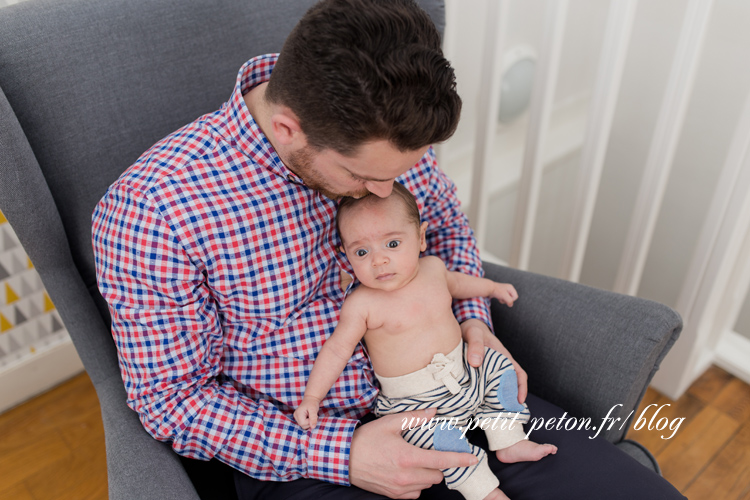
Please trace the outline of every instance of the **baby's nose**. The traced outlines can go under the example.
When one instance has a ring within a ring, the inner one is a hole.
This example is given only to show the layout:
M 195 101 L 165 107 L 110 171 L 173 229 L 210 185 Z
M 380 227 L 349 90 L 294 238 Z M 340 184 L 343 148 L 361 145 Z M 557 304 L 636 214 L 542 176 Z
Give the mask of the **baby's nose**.
M 389 262 L 389 260 L 388 256 L 383 253 L 379 253 L 374 256 L 373 261 L 373 266 L 377 266 L 385 264 Z

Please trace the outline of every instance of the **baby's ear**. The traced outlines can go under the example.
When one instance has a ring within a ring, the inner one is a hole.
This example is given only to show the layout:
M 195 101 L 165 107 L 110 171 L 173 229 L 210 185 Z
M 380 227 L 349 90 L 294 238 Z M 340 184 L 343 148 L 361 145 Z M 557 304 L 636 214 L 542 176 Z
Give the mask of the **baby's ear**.
M 344 254 L 346 254 L 345 250 L 342 244 L 338 247 L 338 251 Z
M 420 249 L 423 253 L 426 249 L 426 230 L 428 226 L 428 222 L 424 221 L 420 226 Z

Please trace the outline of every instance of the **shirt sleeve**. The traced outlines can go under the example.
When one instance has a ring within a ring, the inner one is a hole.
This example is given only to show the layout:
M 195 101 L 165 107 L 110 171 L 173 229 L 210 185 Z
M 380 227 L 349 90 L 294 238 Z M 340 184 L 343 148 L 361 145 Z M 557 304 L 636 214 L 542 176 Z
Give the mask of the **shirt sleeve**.
M 93 218 L 93 242 L 99 288 L 109 305 L 112 318 L 112 332 L 119 355 L 120 367 L 130 407 L 137 412 L 144 427 L 157 440 L 170 442 L 177 454 L 205 460 L 215 457 L 253 477 L 265 480 L 289 480 L 306 477 L 348 485 L 349 448 L 357 420 L 323 417 L 312 432 L 305 431 L 269 400 L 255 400 L 240 392 L 221 375 L 223 345 L 222 330 L 216 305 L 207 286 L 201 264 L 192 261 L 154 201 L 145 194 L 126 186 L 117 186 L 109 191 L 96 208 Z
M 420 203 L 422 221 L 428 221 L 427 236 L 427 249 L 426 254 L 440 257 L 448 269 L 483 278 L 484 274 L 475 238 L 467 217 L 461 210 L 455 183 L 438 167 L 433 148 L 429 148 L 415 170 L 406 174 L 405 183 L 417 197 Z M 484 321 L 492 331 L 489 309 L 489 300 L 484 298 L 455 300 L 453 305 L 454 313 L 459 323 L 475 318 Z

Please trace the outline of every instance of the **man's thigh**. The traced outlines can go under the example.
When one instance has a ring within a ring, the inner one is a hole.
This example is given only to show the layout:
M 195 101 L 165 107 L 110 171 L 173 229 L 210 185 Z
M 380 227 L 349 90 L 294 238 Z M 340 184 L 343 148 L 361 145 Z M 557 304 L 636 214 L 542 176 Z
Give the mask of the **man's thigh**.
M 488 452 L 491 468 L 500 479 L 500 487 L 509 498 L 517 500 L 577 499 L 638 500 L 676 500 L 685 498 L 667 481 L 631 458 L 603 438 L 589 439 L 594 433 L 585 431 L 546 430 L 542 429 L 532 432 L 529 436 L 532 441 L 539 443 L 551 443 L 558 447 L 557 454 L 548 456 L 537 462 L 524 462 L 513 464 L 500 463 L 493 452 Z M 545 422 L 552 418 L 559 419 L 564 414 L 561 409 L 530 394 L 527 400 L 532 418 L 542 418 Z M 461 499 L 452 492 L 443 491 L 439 485 L 423 492 L 422 499 Z M 468 438 L 479 446 L 486 447 L 486 439 L 481 431 L 475 431 Z
M 239 500 L 285 499 L 294 500 L 383 500 L 387 497 L 374 494 L 355 487 L 339 486 L 312 479 L 302 479 L 286 482 L 261 481 L 250 478 L 244 474 L 236 472 L 235 483 Z
M 631 458 L 603 438 L 589 439 L 591 432 L 540 429 L 531 433 L 530 437 L 534 442 L 555 444 L 558 448 L 557 454 L 548 456 L 537 462 L 523 462 L 515 464 L 500 464 L 493 452 L 489 452 L 490 466 L 500 480 L 500 488 L 513 500 L 565 500 L 569 499 L 582 500 L 618 499 L 629 500 L 676 500 L 685 498 L 668 482 Z M 239 500 L 269 498 L 287 498 L 297 500 L 379 500 L 384 498 L 356 488 L 341 487 L 318 481 L 306 479 L 282 483 L 256 481 L 238 473 L 237 484 Z M 563 410 L 530 394 L 527 402 L 533 418 L 550 419 L 563 417 Z M 459 493 L 447 489 L 443 483 L 424 491 L 421 498 L 425 500 L 446 500 L 463 498 Z M 483 432 L 475 431 L 468 436 L 472 443 L 486 448 L 487 444 Z

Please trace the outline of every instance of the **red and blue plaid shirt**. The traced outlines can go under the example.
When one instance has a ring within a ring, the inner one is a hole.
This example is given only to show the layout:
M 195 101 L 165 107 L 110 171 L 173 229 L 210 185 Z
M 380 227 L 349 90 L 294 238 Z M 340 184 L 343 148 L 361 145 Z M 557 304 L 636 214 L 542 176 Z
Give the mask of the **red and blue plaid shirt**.
M 351 437 L 359 418 L 370 410 L 378 393 L 366 353 L 360 345 L 322 405 L 316 429 L 306 432 L 295 423 L 291 413 L 301 400 L 317 351 L 335 328 L 345 295 L 340 286 L 340 269 L 352 271 L 344 256 L 336 251 L 339 241 L 334 222 L 337 203 L 306 187 L 282 162 L 249 113 L 241 96 L 254 86 L 268 80 L 277 56 L 265 55 L 250 60 L 240 70 L 232 97 L 218 111 L 205 115 L 155 144 L 110 187 L 93 214 L 93 238 L 99 287 L 110 308 L 114 335 L 130 407 L 138 413 L 146 430 L 159 440 L 170 442 L 177 453 L 198 459 L 218 458 L 253 477 L 266 480 L 292 480 L 303 476 L 348 485 L 348 462 Z M 481 267 L 471 230 L 459 208 L 454 185 L 437 167 L 432 149 L 399 180 L 416 196 L 424 220 L 429 221 L 428 253 L 440 256 L 451 269 L 479 275 Z M 457 320 L 477 318 L 490 323 L 486 300 L 467 300 L 455 303 Z

